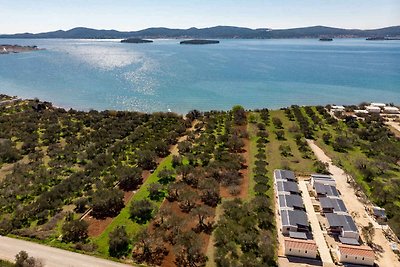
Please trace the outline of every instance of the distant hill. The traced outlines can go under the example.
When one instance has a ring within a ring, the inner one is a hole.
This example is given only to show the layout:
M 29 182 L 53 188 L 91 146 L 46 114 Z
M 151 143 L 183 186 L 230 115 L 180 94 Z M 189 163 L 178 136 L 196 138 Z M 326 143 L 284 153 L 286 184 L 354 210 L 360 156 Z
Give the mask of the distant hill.
M 137 38 L 149 38 L 153 39 L 160 38 L 208 38 L 229 39 L 238 38 L 251 39 L 294 38 L 318 38 L 322 37 L 333 38 L 356 38 L 379 37 L 400 37 L 400 26 L 396 26 L 379 29 L 367 30 L 334 28 L 322 26 L 318 26 L 299 28 L 274 30 L 265 28 L 261 29 L 253 29 L 240 27 L 224 26 L 215 26 L 217 27 L 205 28 L 174 29 L 164 28 L 150 28 L 138 31 L 124 32 L 113 30 L 99 30 L 81 27 L 72 29 L 67 31 L 62 30 L 36 34 L 26 33 L 16 34 L 0 35 L 0 38 L 53 38 L 76 39 L 114 39 Z

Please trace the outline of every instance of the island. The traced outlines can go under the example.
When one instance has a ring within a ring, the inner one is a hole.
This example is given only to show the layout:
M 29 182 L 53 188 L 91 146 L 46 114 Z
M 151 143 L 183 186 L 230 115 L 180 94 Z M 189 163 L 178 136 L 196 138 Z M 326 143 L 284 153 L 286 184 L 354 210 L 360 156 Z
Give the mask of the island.
M 333 39 L 331 38 L 320 38 L 319 41 L 333 41 Z
M 153 41 L 151 40 L 142 39 L 138 38 L 128 38 L 120 41 L 122 42 L 120 43 L 132 43 L 136 44 L 149 43 L 153 43 Z
M 370 37 L 365 39 L 368 41 L 385 41 L 396 40 L 400 40 L 400 37 Z
M 184 44 L 197 45 L 214 44 L 218 44 L 221 43 L 217 40 L 206 40 L 196 39 L 194 40 L 189 40 L 181 41 L 180 44 Z
M 11 45 L 3 44 L 5 45 L 0 45 L 0 54 L 5 54 L 16 53 L 34 51 L 41 50 L 43 49 L 40 49 L 36 46 L 25 46 L 15 45 Z

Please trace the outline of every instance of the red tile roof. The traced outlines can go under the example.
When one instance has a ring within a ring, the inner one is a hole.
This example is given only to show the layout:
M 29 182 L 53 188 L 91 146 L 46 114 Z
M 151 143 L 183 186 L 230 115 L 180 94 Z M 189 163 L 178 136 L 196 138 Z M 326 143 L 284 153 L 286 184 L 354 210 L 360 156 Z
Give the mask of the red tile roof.
M 366 246 L 357 246 L 345 245 L 341 244 L 340 246 L 339 244 L 339 252 L 343 255 L 348 255 L 364 257 L 371 258 L 375 259 L 375 255 L 373 251 L 370 247 Z
M 315 250 L 315 251 L 317 250 L 317 246 L 314 240 L 301 240 L 297 239 L 285 238 L 285 247 L 293 249 L 309 250 L 310 251 Z

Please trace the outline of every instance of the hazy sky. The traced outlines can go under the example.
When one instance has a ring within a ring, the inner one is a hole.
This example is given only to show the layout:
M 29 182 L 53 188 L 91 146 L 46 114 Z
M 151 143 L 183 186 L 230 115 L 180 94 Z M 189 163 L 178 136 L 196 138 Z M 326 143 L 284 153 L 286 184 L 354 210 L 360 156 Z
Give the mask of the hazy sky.
M 400 0 L 35 0 L 0 0 L 0 33 L 31 32 L 41 32 L 62 29 L 66 30 L 74 27 L 81 26 L 102 29 L 133 30 L 160 26 L 177 28 L 202 27 L 221 25 L 241 26 L 253 28 L 285 28 L 318 25 L 322 25 L 347 28 L 359 28 L 364 29 L 400 25 Z

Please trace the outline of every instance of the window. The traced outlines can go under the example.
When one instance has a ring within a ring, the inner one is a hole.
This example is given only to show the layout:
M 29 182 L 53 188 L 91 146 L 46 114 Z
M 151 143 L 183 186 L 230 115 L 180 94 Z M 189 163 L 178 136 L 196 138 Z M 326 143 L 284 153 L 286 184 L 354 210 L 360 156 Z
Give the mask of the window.
M 355 257 L 355 260 L 357 260 L 357 257 Z
M 293 250 L 291 249 L 290 247 L 289 251 Z
M 364 262 L 364 257 L 362 259 Z
M 346 254 L 345 258 L 349 257 L 347 256 Z
M 307 255 L 307 250 L 305 252 Z

